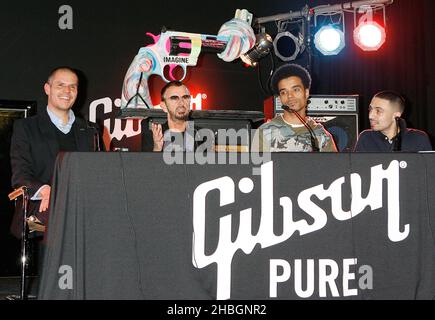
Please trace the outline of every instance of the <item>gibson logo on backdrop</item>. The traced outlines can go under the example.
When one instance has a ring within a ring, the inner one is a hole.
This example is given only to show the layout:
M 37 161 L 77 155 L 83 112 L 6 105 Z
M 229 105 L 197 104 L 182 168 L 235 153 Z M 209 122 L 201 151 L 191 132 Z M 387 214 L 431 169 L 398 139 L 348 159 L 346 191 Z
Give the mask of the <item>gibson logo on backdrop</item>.
M 399 189 L 399 168 L 406 168 L 406 163 L 395 160 L 390 162 L 388 168 L 383 169 L 381 164 L 371 167 L 370 188 L 367 196 L 363 199 L 362 192 L 362 177 L 357 173 L 350 174 L 350 185 L 351 203 L 349 211 L 343 210 L 342 187 L 346 177 L 340 177 L 334 181 L 325 190 L 324 183 L 300 191 L 296 201 L 299 208 L 309 216 L 312 223 L 305 219 L 295 221 L 293 217 L 293 200 L 286 196 L 280 196 L 279 201 L 282 208 L 282 234 L 278 235 L 274 233 L 274 205 L 274 193 L 273 160 L 261 165 L 260 173 L 261 204 L 260 225 L 256 235 L 252 229 L 252 208 L 248 208 L 239 212 L 239 227 L 236 238 L 231 235 L 233 212 L 219 218 L 219 233 L 218 240 L 215 250 L 212 254 L 206 254 L 205 249 L 207 211 L 206 206 L 207 195 L 211 192 L 219 191 L 219 206 L 223 207 L 236 202 L 236 184 L 233 178 L 226 176 L 202 183 L 194 190 L 193 199 L 193 250 L 192 263 L 197 268 L 203 268 L 213 263 L 217 263 L 217 299 L 229 299 L 231 295 L 231 266 L 234 255 L 240 248 L 245 254 L 250 254 L 258 243 L 264 249 L 284 242 L 294 236 L 297 231 L 301 236 L 318 231 L 325 227 L 329 218 L 326 211 L 313 202 L 310 198 L 315 197 L 322 201 L 328 198 L 331 206 L 327 211 L 332 213 L 332 217 L 340 221 L 344 221 L 354 218 L 363 211 L 368 205 L 372 211 L 383 207 L 383 180 L 387 181 L 388 197 L 386 202 L 388 209 L 388 227 L 386 231 L 389 239 L 393 242 L 402 241 L 408 237 L 410 230 L 410 224 L 400 225 Z M 243 193 L 248 194 L 253 190 L 254 186 L 252 179 L 245 177 L 238 182 L 238 189 Z M 278 282 L 276 271 L 272 270 L 272 265 L 276 266 L 276 259 L 271 259 L 270 281 Z M 269 294 L 270 298 L 277 295 L 271 282 Z M 319 269 L 330 262 L 318 261 Z M 343 266 L 349 266 L 349 259 L 343 259 Z M 357 258 L 351 258 L 355 263 Z M 319 291 L 321 297 L 321 283 Z

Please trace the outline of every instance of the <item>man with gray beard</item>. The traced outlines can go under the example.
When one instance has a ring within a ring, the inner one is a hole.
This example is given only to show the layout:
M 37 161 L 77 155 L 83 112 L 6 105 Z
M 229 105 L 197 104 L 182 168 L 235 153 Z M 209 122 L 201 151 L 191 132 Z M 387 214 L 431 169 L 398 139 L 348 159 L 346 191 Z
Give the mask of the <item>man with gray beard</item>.
M 151 152 L 162 152 L 171 140 L 175 151 L 182 151 L 193 152 L 197 146 L 193 135 L 187 139 L 185 132 L 195 134 L 197 132 L 188 127 L 194 122 L 187 122 L 190 112 L 191 96 L 187 87 L 181 81 L 171 81 L 164 86 L 161 91 L 161 101 L 160 106 L 167 114 L 167 120 L 164 124 L 151 123 L 150 128 L 146 128 L 147 121 L 142 121 L 142 151 Z M 169 135 L 170 133 L 171 139 L 169 140 Z M 165 132 L 167 136 L 165 140 Z M 182 141 L 182 144 L 178 143 Z

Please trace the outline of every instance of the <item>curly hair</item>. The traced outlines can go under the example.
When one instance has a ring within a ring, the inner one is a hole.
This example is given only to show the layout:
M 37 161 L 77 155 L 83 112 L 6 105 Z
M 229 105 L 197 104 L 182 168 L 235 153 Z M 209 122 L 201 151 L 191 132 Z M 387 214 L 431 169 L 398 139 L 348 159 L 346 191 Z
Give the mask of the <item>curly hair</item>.
M 286 64 L 279 67 L 273 74 L 271 80 L 271 87 L 274 94 L 277 95 L 279 94 L 278 85 L 279 81 L 294 76 L 300 78 L 304 86 L 304 89 L 310 89 L 312 80 L 309 72 L 303 67 L 297 64 Z

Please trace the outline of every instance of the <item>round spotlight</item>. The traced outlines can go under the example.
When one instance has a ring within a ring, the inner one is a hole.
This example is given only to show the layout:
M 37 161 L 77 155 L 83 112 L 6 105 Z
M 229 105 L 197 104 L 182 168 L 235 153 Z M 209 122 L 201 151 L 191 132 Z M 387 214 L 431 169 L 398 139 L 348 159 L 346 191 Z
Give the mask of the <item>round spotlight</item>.
M 367 51 L 376 51 L 382 46 L 385 41 L 386 37 L 385 29 L 377 23 L 373 21 L 366 21 L 361 23 L 355 28 L 354 33 L 354 38 L 355 44 L 359 46 L 362 50 Z
M 273 42 L 274 51 L 276 56 L 280 58 L 283 61 L 290 61 L 295 60 L 299 53 L 303 51 L 302 45 L 303 39 L 297 37 L 288 31 L 278 33 Z
M 315 35 L 314 40 L 315 47 L 324 55 L 336 55 L 345 47 L 344 34 L 341 30 L 337 28 L 330 25 L 327 25 L 320 28 Z

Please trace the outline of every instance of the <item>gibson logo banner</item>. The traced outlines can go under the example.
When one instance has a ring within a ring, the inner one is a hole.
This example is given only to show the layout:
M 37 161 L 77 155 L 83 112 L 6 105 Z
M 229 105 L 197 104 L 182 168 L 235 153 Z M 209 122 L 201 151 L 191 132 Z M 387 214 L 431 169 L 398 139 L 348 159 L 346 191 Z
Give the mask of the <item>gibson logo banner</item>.
M 242 209 L 239 213 L 230 213 L 219 218 L 219 234 L 217 244 L 212 254 L 206 254 L 206 219 L 208 218 L 206 209 L 208 193 L 219 191 L 219 207 L 223 207 L 236 202 L 236 183 L 230 176 L 224 176 L 200 184 L 195 188 L 193 196 L 193 250 L 192 263 L 197 268 L 203 268 L 213 263 L 217 264 L 217 299 L 231 299 L 232 264 L 233 258 L 237 250 L 242 250 L 247 255 L 251 254 L 255 246 L 259 244 L 262 249 L 274 246 L 291 240 L 292 237 L 302 237 L 310 233 L 321 232 L 330 218 L 341 222 L 355 218 L 368 206 L 372 212 L 387 205 L 387 235 L 390 242 L 400 242 L 407 238 L 410 232 L 410 224 L 401 224 L 399 191 L 400 185 L 399 173 L 401 168 L 406 168 L 406 162 L 393 160 L 385 170 L 381 164 L 370 167 L 370 186 L 367 196 L 363 198 L 361 174 L 351 173 L 349 177 L 345 176 L 339 177 L 327 186 L 320 184 L 300 191 L 296 200 L 284 195 L 279 195 L 279 203 L 282 209 L 280 213 L 274 212 L 274 161 L 262 164 L 259 177 L 261 194 L 260 225 L 255 235 L 252 226 L 252 208 Z M 338 275 L 338 265 L 342 265 L 343 296 L 358 294 L 355 289 L 349 289 L 346 282 L 356 276 L 349 271 L 350 266 L 358 263 L 357 257 L 344 257 L 340 263 L 327 259 L 316 259 L 319 275 L 318 279 L 319 297 L 326 296 L 326 284 L 328 283 L 333 296 L 339 295 L 330 278 Z M 270 282 L 269 297 L 277 297 L 276 284 L 290 278 L 290 264 L 276 256 L 276 259 L 270 259 Z M 306 263 L 308 288 L 306 292 L 295 291 L 301 297 L 311 296 L 314 283 L 314 259 L 308 259 Z M 249 194 L 254 188 L 254 180 L 245 176 L 239 182 L 237 186 L 242 193 Z M 279 236 L 274 233 L 274 217 L 278 215 L 282 218 L 282 232 Z M 236 237 L 232 236 L 232 218 L 235 214 L 239 215 L 240 222 Z M 295 283 L 301 281 L 301 259 L 296 259 L 294 263 L 296 273 Z M 294 205 L 306 214 L 308 219 L 295 220 L 293 215 Z M 343 196 L 350 193 L 350 210 L 343 210 Z M 331 204 L 326 211 L 312 200 L 317 197 L 324 204 Z M 350 191 L 343 190 L 343 185 L 348 178 L 350 183 Z M 357 270 L 361 273 L 371 268 L 363 265 Z M 383 199 L 383 189 L 386 184 L 388 199 Z M 282 269 L 282 274 L 278 274 L 278 266 Z M 328 267 L 331 271 L 328 276 L 326 271 Z

